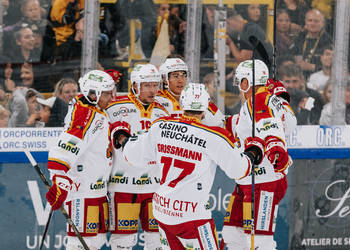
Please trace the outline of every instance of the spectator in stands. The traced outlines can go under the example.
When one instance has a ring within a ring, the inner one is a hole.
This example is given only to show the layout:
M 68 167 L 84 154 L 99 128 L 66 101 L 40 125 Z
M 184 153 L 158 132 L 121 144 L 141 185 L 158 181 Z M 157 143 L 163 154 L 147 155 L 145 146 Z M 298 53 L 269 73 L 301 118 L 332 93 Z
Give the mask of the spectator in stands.
M 9 0 L 0 0 L 1 3 L 3 8 L 3 26 L 7 26 L 8 24 L 7 16 L 8 12 L 9 4 Z
M 141 43 L 141 44 L 144 55 L 148 58 L 151 57 L 154 45 L 155 45 L 159 31 L 160 31 L 160 25 L 163 20 L 168 20 L 170 5 L 168 4 L 164 4 L 154 5 L 153 1 L 145 1 L 143 6 L 144 8 L 144 13 L 142 19 Z
M 21 66 L 20 72 L 21 84 L 26 87 L 29 88 L 33 87 L 34 85 L 34 76 L 33 65 L 28 63 L 23 63 Z
M 325 104 L 329 103 L 331 100 L 332 91 L 333 83 L 329 80 L 328 80 L 322 91 L 322 96 Z
M 11 92 L 13 91 L 15 87 L 15 83 L 12 79 L 13 70 L 12 67 L 11 63 L 7 63 L 5 64 L 0 64 L 0 69 L 1 71 L 0 76 L 1 80 L 0 81 L 0 85 L 3 85 L 4 90 L 7 92 Z
M 294 112 L 297 119 L 297 124 L 300 125 L 311 125 L 312 115 L 311 110 L 313 107 L 313 98 L 308 95 L 305 91 L 298 89 L 293 89 L 289 91 L 291 99 L 290 104 Z
M 335 5 L 336 0 L 312 0 L 311 7 L 314 8 L 315 8 L 321 11 L 325 17 L 326 23 L 325 28 L 329 34 L 333 34 L 333 25 L 334 21 L 332 19 L 334 15 Z
M 57 97 L 54 96 L 47 99 L 37 98 L 37 102 L 42 105 L 41 109 L 40 110 L 40 121 L 44 123 L 46 128 L 47 127 L 63 127 L 64 125 L 64 119 L 67 113 L 68 109 L 68 104 L 64 102 L 64 101 Z
M 280 6 L 277 8 L 282 8 L 287 10 L 288 13 L 291 21 L 291 31 L 296 34 L 300 33 L 304 27 L 305 17 L 306 12 L 309 8 L 305 2 L 304 0 L 281 0 Z
M 40 60 L 40 55 L 37 54 L 34 49 L 35 41 L 33 31 L 26 25 L 23 26 L 25 27 L 22 27 L 14 33 L 15 42 L 16 44 L 10 48 L 6 48 L 5 52 L 9 58 L 12 63 L 37 62 Z
M 290 64 L 281 68 L 279 73 L 281 81 L 282 80 L 291 96 L 292 101 L 293 97 L 292 93 L 295 90 L 300 90 L 306 93 L 299 93 L 299 91 L 296 92 L 295 97 L 296 101 L 294 102 L 295 106 L 300 107 L 304 106 L 307 103 L 299 103 L 306 97 L 311 97 L 314 99 L 313 106 L 311 109 L 309 122 L 311 124 L 318 125 L 320 117 L 322 108 L 323 108 L 324 102 L 320 93 L 314 90 L 307 87 L 306 85 L 304 76 L 301 69 L 298 65 L 294 64 Z M 310 108 L 312 99 L 308 99 L 309 101 L 307 107 Z
M 322 92 L 322 91 L 325 86 L 331 75 L 332 65 L 333 53 L 333 49 L 331 45 L 324 47 L 323 52 L 320 59 L 321 61 L 322 68 L 321 70 L 311 74 L 307 86 L 312 89 Z
M 277 74 L 278 75 L 281 70 L 281 68 L 287 65 L 294 64 L 295 64 L 294 60 L 294 56 L 290 54 L 285 54 L 283 55 L 277 56 L 276 60 Z M 279 77 L 278 77 L 279 79 L 281 78 Z
M 320 119 L 320 125 L 331 125 L 332 123 L 332 117 L 334 113 L 334 111 L 332 111 L 332 107 L 331 102 L 330 102 L 326 104 L 322 110 L 321 116 Z M 350 82 L 349 80 L 346 87 L 345 96 L 345 114 L 344 121 L 343 121 L 336 125 L 341 125 L 350 124 Z
M 0 128 L 6 128 L 8 126 L 8 122 L 10 114 L 9 110 L 5 109 L 1 104 L 0 107 Z
M 203 79 L 203 83 L 204 83 L 207 89 L 209 95 L 212 101 L 214 101 L 216 98 L 215 93 L 216 95 L 217 86 L 215 84 L 215 80 L 216 76 L 215 73 L 211 72 L 207 74 L 206 74 Z
M 50 18 L 54 25 L 53 29 L 55 33 L 56 41 L 56 47 L 55 56 L 57 60 L 65 60 L 70 57 L 71 50 L 71 46 L 74 40 L 75 34 L 75 25 L 83 16 L 84 4 L 84 0 L 55 0 L 53 2 L 50 14 Z
M 262 8 L 260 4 L 256 3 L 252 4 L 244 5 L 246 4 L 240 5 L 236 5 L 235 8 L 241 15 L 242 17 L 248 21 L 254 22 L 260 26 L 265 32 L 266 28 L 266 20 L 263 20 L 262 17 Z
M 6 109 L 9 109 L 9 102 L 11 97 L 11 93 L 10 92 L 6 92 L 5 87 L 3 84 L 0 84 L 0 105 Z
M 203 15 L 202 22 L 201 43 L 201 57 L 204 58 L 213 58 L 214 35 L 214 31 L 215 13 L 216 5 L 208 4 L 209 5 L 205 5 Z
M 294 38 L 295 34 L 292 33 L 291 28 L 291 23 L 290 18 L 288 12 L 284 9 L 278 9 L 276 12 L 276 50 L 277 56 L 291 54 L 291 50 L 294 46 Z
M 253 48 L 249 41 L 250 36 L 255 36 L 258 40 L 262 42 L 264 47 L 268 54 L 269 58 L 272 58 L 272 47 L 271 43 L 267 40 L 265 32 L 260 28 L 260 26 L 253 22 L 248 22 L 242 18 L 243 17 L 233 9 L 229 9 L 227 12 L 227 30 L 229 35 L 227 37 L 226 43 L 229 47 L 231 53 L 234 58 L 238 63 L 252 58 L 253 54 Z M 256 50 L 255 59 L 265 60 L 263 56 Z
M 54 95 L 55 96 L 62 100 L 67 104 L 78 94 L 78 85 L 76 81 L 74 79 L 70 78 L 63 78 L 56 84 L 55 88 Z
M 27 128 L 28 127 L 43 127 L 45 123 L 41 122 L 40 121 L 40 107 L 37 101 L 38 93 L 38 92 L 33 89 L 31 89 L 29 88 L 26 93 L 25 96 L 26 101 L 28 109 L 28 114 L 27 116 L 28 118 L 25 124 Z
M 182 56 L 184 55 L 185 37 L 186 29 L 186 22 L 179 17 L 179 15 L 178 11 L 176 12 L 172 11 L 174 8 L 178 10 L 178 7 L 172 7 L 171 5 L 168 19 L 169 29 L 170 49 L 171 53 L 176 54 L 178 54 Z
M 34 46 L 34 54 L 38 57 L 35 59 L 40 59 L 40 55 L 42 50 L 42 45 L 41 40 L 45 33 L 45 28 L 47 24 L 47 20 L 41 18 L 41 11 L 40 2 L 37 0 L 24 0 L 21 4 L 21 8 L 22 16 L 20 20 L 15 24 L 4 28 L 4 34 L 5 32 L 4 39 L 5 47 L 10 48 L 13 42 L 12 38 L 12 33 L 18 30 L 22 27 L 26 27 L 30 28 L 33 32 L 35 41 Z
M 311 73 L 321 70 L 321 66 L 320 57 L 323 51 L 323 48 L 332 44 L 332 37 L 325 31 L 324 26 L 324 16 L 319 10 L 315 9 L 311 9 L 306 13 L 305 22 L 305 31 L 301 32 L 295 41 L 295 47 L 293 50 L 293 54 L 296 55 L 295 61 L 301 68 L 303 72 L 305 77 L 308 78 Z

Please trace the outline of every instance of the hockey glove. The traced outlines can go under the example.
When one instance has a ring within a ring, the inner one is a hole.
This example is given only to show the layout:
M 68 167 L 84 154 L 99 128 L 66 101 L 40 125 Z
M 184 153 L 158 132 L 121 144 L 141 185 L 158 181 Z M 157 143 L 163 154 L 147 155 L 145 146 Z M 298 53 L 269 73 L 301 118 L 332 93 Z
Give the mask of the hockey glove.
M 266 86 L 267 86 L 270 93 L 280 97 L 282 98 L 289 103 L 290 101 L 290 96 L 286 89 L 284 85 L 281 81 L 270 78 L 271 79 L 268 79 Z
M 106 69 L 108 70 L 104 70 L 104 72 L 108 73 L 113 79 L 115 83 L 118 83 L 120 79 L 121 74 L 120 73 L 119 71 L 112 69 Z
M 288 152 L 283 141 L 280 139 L 276 137 L 272 136 L 269 136 L 265 138 L 266 151 L 265 152 L 270 163 L 274 166 L 275 172 L 281 172 L 285 170 L 288 167 L 289 163 L 289 157 Z
M 131 130 L 130 126 L 127 122 L 123 121 L 118 121 L 110 125 L 111 135 L 111 140 L 115 148 L 118 149 L 123 145 L 119 143 L 120 135 L 124 135 L 127 138 L 129 138 L 131 134 Z
M 71 189 L 72 181 L 69 177 L 62 175 L 54 175 L 52 181 L 53 183 L 46 195 L 46 198 L 52 207 L 52 210 L 56 210 L 60 208 L 66 199 L 68 194 L 68 191 Z
M 254 165 L 259 165 L 264 157 L 264 140 L 263 140 L 258 137 L 248 137 L 245 141 L 245 149 L 244 153 L 248 156 Z

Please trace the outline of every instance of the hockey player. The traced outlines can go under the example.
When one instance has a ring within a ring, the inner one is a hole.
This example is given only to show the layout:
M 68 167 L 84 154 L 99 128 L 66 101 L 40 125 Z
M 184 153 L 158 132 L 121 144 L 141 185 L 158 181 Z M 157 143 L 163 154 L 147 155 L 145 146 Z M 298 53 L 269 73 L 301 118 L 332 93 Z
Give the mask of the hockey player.
M 60 208 L 64 202 L 68 212 L 74 223 L 90 249 L 94 250 L 99 249 L 106 243 L 106 232 L 108 225 L 107 183 L 110 173 L 112 165 L 112 148 L 109 138 L 109 126 L 106 113 L 104 111 L 111 99 L 113 90 L 115 85 L 113 79 L 105 72 L 98 70 L 92 70 L 79 79 L 80 88 L 82 93 L 75 97 L 75 102 L 66 117 L 64 131 L 59 137 L 58 141 L 49 151 L 48 166 L 53 184 L 45 196 L 54 210 Z M 68 239 L 66 250 L 75 250 L 82 249 L 82 246 L 69 225 L 67 229 Z
M 161 239 L 162 249 L 218 249 L 217 239 L 214 221 L 208 208 L 209 193 L 213 183 L 217 165 L 231 178 L 243 178 L 248 175 L 251 167 L 251 161 L 259 161 L 263 156 L 263 140 L 249 138 L 246 142 L 246 147 L 245 151 L 235 148 L 233 138 L 222 128 L 203 125 L 201 121 L 208 106 L 209 96 L 203 84 L 189 83 L 184 89 L 180 97 L 180 104 L 185 113 L 179 118 L 164 117 L 155 121 L 147 133 L 141 135 L 136 139 L 132 137 L 125 145 L 123 152 L 131 168 L 141 166 L 148 168 L 160 166 L 162 174 L 159 188 L 153 196 L 153 213 L 159 224 Z
M 131 169 L 125 160 L 120 150 L 115 150 L 112 174 L 109 182 L 108 189 L 111 194 L 111 206 L 110 229 L 112 234 L 110 239 L 112 250 L 121 249 L 131 249 L 137 242 L 137 231 L 139 218 L 145 237 L 145 244 L 148 250 L 160 248 L 158 226 L 152 214 L 152 197 L 154 192 L 159 186 L 160 178 L 157 170 L 147 171 L 142 172 Z M 148 129 L 153 121 L 161 117 L 169 115 L 165 108 L 155 101 L 155 97 L 158 92 L 161 79 L 160 75 L 156 67 L 151 64 L 138 65 L 132 70 L 130 79 L 132 85 L 131 92 L 125 96 L 120 96 L 106 109 L 111 122 L 111 137 L 114 142 L 114 132 L 121 127 L 131 127 L 131 133 L 134 134 L 142 133 Z M 120 147 L 117 142 L 114 145 L 116 149 Z M 139 154 L 136 150 L 133 154 Z
M 246 101 L 242 106 L 239 114 L 231 117 L 227 120 L 227 128 L 234 136 L 238 146 L 242 144 L 252 133 L 252 122 L 255 122 L 255 135 L 265 141 L 265 150 L 266 156 L 255 170 L 255 232 L 254 249 L 265 250 L 271 250 L 276 249 L 276 244 L 273 238 L 278 208 L 278 204 L 285 194 L 287 187 L 287 180 L 286 175 L 289 167 L 292 163 L 287 151 L 285 139 L 285 135 L 294 129 L 296 124 L 296 119 L 292 110 L 286 100 L 289 96 L 282 84 L 278 81 L 269 80 L 268 87 L 266 86 L 269 74 L 267 66 L 261 60 L 255 60 L 255 82 L 256 86 L 255 103 L 255 121 L 252 121 L 252 102 L 253 60 L 248 60 L 239 64 L 236 70 L 234 83 L 238 86 Z M 228 249 L 243 250 L 251 249 L 251 245 L 249 224 L 251 221 L 251 201 L 252 197 L 251 174 L 236 181 L 237 184 L 230 200 L 224 221 L 224 227 L 222 232 L 223 238 Z
M 160 91 L 156 99 L 160 104 L 166 108 L 172 117 L 176 118 L 181 116 L 184 113 L 179 104 L 179 100 L 181 92 L 184 88 L 186 86 L 188 74 L 189 74 L 188 68 L 185 62 L 179 58 L 169 58 L 160 66 L 159 70 L 162 76 L 163 86 L 164 84 L 164 89 Z M 224 116 L 214 103 L 210 101 L 208 107 L 204 115 L 203 124 L 210 126 L 217 126 L 224 127 L 225 116 Z

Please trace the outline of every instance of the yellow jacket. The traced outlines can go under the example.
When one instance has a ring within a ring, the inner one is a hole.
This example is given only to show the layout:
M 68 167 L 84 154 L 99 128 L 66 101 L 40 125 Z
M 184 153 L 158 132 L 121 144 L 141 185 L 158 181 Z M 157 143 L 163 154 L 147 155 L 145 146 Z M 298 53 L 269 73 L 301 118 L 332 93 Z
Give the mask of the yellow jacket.
M 75 21 L 72 22 L 67 24 L 64 18 L 65 13 L 66 15 L 67 7 L 70 1 L 68 0 L 55 0 L 53 3 L 50 15 L 51 20 L 54 24 L 54 28 L 53 29 L 55 33 L 57 46 L 59 46 L 63 43 L 67 41 L 68 37 L 69 37 L 75 32 L 75 28 L 74 26 L 76 22 L 79 18 L 80 17 L 80 13 L 84 8 L 84 0 L 78 0 L 77 10 L 75 12 Z

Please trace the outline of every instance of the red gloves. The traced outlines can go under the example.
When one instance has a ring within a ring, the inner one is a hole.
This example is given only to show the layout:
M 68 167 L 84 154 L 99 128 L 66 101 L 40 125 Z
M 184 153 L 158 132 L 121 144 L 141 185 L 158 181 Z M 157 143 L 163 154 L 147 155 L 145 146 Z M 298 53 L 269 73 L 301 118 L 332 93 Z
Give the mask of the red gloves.
M 254 165 L 259 165 L 264 157 L 264 140 L 263 140 L 258 137 L 249 137 L 245 140 L 244 145 L 245 143 L 245 149 L 244 153 L 249 157 Z
M 265 152 L 267 156 L 268 159 L 274 167 L 275 168 L 275 172 L 281 172 L 285 170 L 288 167 L 289 163 L 289 157 L 287 149 L 285 147 L 284 142 L 280 139 L 276 137 L 272 136 L 269 136 L 265 138 L 266 151 Z
M 289 104 L 290 100 L 290 96 L 285 87 L 283 83 L 278 80 L 275 80 L 271 78 L 269 79 L 268 80 L 266 86 L 267 86 L 270 93 L 280 97 L 287 101 Z
M 66 199 L 68 194 L 68 191 L 71 189 L 72 181 L 69 177 L 62 175 L 54 175 L 52 180 L 53 184 L 49 190 L 46 195 L 46 198 L 52 207 L 53 210 L 56 210 L 60 208 Z
M 118 83 L 120 78 L 120 74 L 121 75 L 119 71 L 112 69 L 106 69 L 108 70 L 104 70 L 104 72 L 108 73 L 113 79 L 115 83 Z
M 120 144 L 118 140 L 119 135 L 123 135 L 128 138 L 131 136 L 131 130 L 130 126 L 127 122 L 123 121 L 118 121 L 110 125 L 111 137 L 111 138 L 113 145 L 116 149 L 118 149 L 123 145 L 121 144 Z

